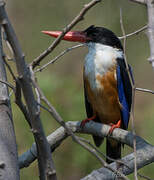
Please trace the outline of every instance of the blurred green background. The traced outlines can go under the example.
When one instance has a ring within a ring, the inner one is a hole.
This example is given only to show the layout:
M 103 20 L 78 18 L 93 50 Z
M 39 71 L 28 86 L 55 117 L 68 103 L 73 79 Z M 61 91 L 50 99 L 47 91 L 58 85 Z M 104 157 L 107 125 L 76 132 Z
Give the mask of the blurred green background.
M 70 23 L 73 18 L 77 15 L 84 4 L 90 2 L 87 0 L 82 1 L 70 0 L 65 1 L 55 0 L 48 0 L 40 1 L 28 0 L 24 1 L 18 0 L 8 0 L 6 6 L 10 18 L 22 47 L 27 63 L 29 63 L 49 46 L 54 39 L 47 36 L 41 33 L 42 30 L 60 30 Z M 38 82 L 46 95 L 50 101 L 61 115 L 65 121 L 75 121 L 82 120 L 86 117 L 85 113 L 83 92 L 82 71 L 84 58 L 87 51 L 87 49 L 82 47 L 72 51 L 60 59 L 53 65 L 48 66 L 48 68 L 42 72 L 37 73 Z M 122 36 L 120 25 L 120 7 L 122 10 L 123 20 L 126 33 L 132 32 L 143 26 L 147 23 L 147 13 L 145 7 L 125 0 L 104 0 L 91 9 L 86 15 L 84 21 L 80 22 L 73 30 L 82 30 L 93 24 L 99 26 L 104 26 L 114 31 L 118 36 Z M 53 153 L 53 157 L 59 179 L 68 180 L 77 180 L 89 173 L 94 169 L 100 168 L 101 166 L 97 160 L 86 151 L 72 141 L 70 137 L 62 143 L 62 145 Z M 154 73 L 151 66 L 146 59 L 149 57 L 149 44 L 145 33 L 141 33 L 128 39 L 127 40 L 127 47 L 126 49 L 128 62 L 132 65 L 136 84 L 137 87 L 149 88 L 154 90 Z M 136 92 L 135 103 L 135 125 L 137 134 L 146 139 L 149 143 L 154 144 L 153 121 L 154 123 L 154 97 L 153 95 L 140 92 Z M 33 141 L 33 138 L 29 128 L 17 106 L 13 103 L 12 107 L 13 111 L 14 121 L 19 155 L 28 149 L 31 145 Z M 45 131 L 47 135 L 54 131 L 59 125 L 52 119 L 48 113 L 43 111 L 41 116 Z M 38 175 L 37 165 L 35 161 L 30 167 L 21 170 L 21 179 L 24 180 L 28 179 L 37 180 Z M 76 44 L 63 41 L 41 64 L 41 65 L 47 62 L 53 58 L 66 48 Z M 154 175 L 153 171 L 154 165 L 152 164 L 138 171 L 154 179 Z M 125 145 L 124 155 L 132 151 L 132 150 Z M 103 146 L 102 144 L 101 151 L 105 152 L 104 144 Z M 10 62 L 10 66 L 14 67 L 14 63 Z M 130 179 L 134 179 L 131 174 Z M 14 97 L 12 97 L 12 102 L 14 101 Z M 129 127 L 131 130 L 131 121 Z

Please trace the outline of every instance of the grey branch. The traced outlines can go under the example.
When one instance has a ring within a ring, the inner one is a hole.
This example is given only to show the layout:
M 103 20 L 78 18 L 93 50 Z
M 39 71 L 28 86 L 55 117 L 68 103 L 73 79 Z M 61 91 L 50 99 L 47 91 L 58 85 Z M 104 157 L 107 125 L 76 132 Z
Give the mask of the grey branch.
M 148 31 L 147 35 L 149 40 L 150 50 L 150 57 L 148 59 L 150 63 L 151 63 L 153 68 L 154 68 L 154 1 L 152 0 L 129 0 L 131 1 L 143 4 L 145 4 L 147 8 L 148 22 Z
M 35 96 L 34 96 L 30 79 L 30 72 L 24 59 L 24 55 L 23 54 L 19 43 L 13 28 L 9 20 L 6 12 L 4 7 L 4 3 L 2 0 L 0 3 L 0 21 L 6 33 L 8 42 L 9 42 L 12 48 L 16 62 L 16 65 L 18 73 L 20 80 L 21 86 L 24 96 L 28 109 L 29 113 L 31 117 L 31 122 L 32 130 L 37 146 L 39 156 L 38 157 L 39 166 L 40 178 L 41 180 L 48 179 L 56 180 L 56 172 L 54 168 L 53 162 L 51 157 L 50 148 L 45 136 L 41 122 L 36 104 Z
M 10 180 L 14 179 L 15 180 L 19 180 L 19 171 L 18 162 L 17 151 L 15 135 L 13 124 L 12 114 L 8 90 L 9 83 L 7 83 L 7 80 L 4 60 L 3 53 L 2 41 L 1 34 L 1 25 L 0 28 L 0 77 L 1 81 L 0 86 L 0 179 L 5 179 Z
M 148 37 L 150 46 L 150 56 L 148 60 L 152 63 L 152 67 L 154 68 L 154 4 L 153 0 L 147 0 L 147 4 L 148 20 L 148 35 L 147 33 Z
M 148 144 L 145 140 L 138 136 L 136 136 L 136 144 L 137 152 L 136 150 L 137 158 L 137 169 L 141 168 L 146 165 L 151 163 L 154 162 L 154 146 Z M 83 129 L 80 128 L 80 122 L 67 122 L 67 127 L 68 127 L 75 133 L 80 133 L 91 134 L 96 135 L 102 137 L 107 136 L 110 128 L 110 126 L 93 122 L 92 121 L 88 123 L 87 123 Z M 47 139 L 51 147 L 51 149 L 54 149 L 58 147 L 64 139 L 66 139 L 69 135 L 66 131 L 64 127 L 60 127 L 55 131 L 47 137 Z M 134 135 L 130 132 L 120 129 L 115 129 L 112 134 L 111 137 L 133 148 L 133 143 Z M 36 158 L 37 157 L 36 148 L 35 144 L 33 144 L 31 148 L 26 152 L 19 157 L 19 164 L 20 168 L 26 167 L 30 165 Z M 123 158 L 122 160 L 124 160 L 124 164 L 128 164 L 129 168 L 124 165 L 122 165 L 122 171 L 126 176 L 134 171 L 134 155 L 133 153 Z M 100 176 L 103 180 L 104 172 L 105 172 L 108 178 L 111 177 L 111 180 L 115 175 L 116 174 L 103 168 L 100 169 L 92 172 L 89 176 L 91 176 L 90 178 L 95 180 L 96 179 L 94 175 L 95 175 L 96 172 L 99 178 Z M 110 166 L 115 169 L 115 163 L 112 163 Z M 86 178 L 82 180 L 85 180 L 89 178 L 85 177 Z

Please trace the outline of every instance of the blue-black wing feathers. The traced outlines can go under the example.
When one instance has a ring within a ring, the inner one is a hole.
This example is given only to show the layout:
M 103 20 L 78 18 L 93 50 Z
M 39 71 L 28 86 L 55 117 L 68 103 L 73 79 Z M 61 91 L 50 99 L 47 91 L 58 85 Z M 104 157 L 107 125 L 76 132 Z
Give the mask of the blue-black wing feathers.
M 130 115 L 132 100 L 132 88 L 128 73 L 126 69 L 126 67 L 124 59 L 119 59 L 121 58 L 117 59 L 117 73 L 116 71 L 117 77 L 117 84 L 119 100 L 122 106 L 121 113 L 122 118 L 123 128 L 126 129 L 128 128 L 128 124 Z M 131 77 L 134 83 L 132 71 L 130 66 L 129 65 L 129 70 Z

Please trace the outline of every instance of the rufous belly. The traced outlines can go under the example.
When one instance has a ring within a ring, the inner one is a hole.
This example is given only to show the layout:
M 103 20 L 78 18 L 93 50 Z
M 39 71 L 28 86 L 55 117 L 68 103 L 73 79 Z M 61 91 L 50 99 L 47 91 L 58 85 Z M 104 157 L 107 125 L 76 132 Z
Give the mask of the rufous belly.
M 118 98 L 117 83 L 115 76 L 115 68 L 113 71 L 113 69 L 105 73 L 105 75 L 101 76 L 102 75 L 97 75 L 96 77 L 97 85 L 99 82 L 99 86 L 95 86 L 97 87 L 94 89 L 92 89 L 89 81 L 88 78 L 85 77 L 85 81 L 86 91 L 89 103 L 90 103 L 93 109 L 93 114 L 98 116 L 101 122 L 106 124 L 115 123 L 119 122 L 117 121 L 121 119 L 121 115 L 120 112 L 121 106 Z

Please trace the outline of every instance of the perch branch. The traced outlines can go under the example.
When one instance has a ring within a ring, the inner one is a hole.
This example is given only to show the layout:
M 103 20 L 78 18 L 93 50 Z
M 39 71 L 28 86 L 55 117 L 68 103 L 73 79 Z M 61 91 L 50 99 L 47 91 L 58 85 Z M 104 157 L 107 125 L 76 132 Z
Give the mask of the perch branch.
M 151 163 L 154 162 L 154 146 L 148 144 L 145 140 L 138 136 L 136 136 L 136 144 L 137 152 L 136 150 L 137 158 L 137 168 L 139 169 L 146 165 Z M 91 122 L 87 123 L 83 129 L 80 128 L 80 122 L 67 122 L 66 125 L 75 133 L 83 133 L 96 135 L 102 137 L 107 136 L 110 128 L 110 126 L 103 124 L 97 123 L 91 121 Z M 47 137 L 47 139 L 51 147 L 51 149 L 54 149 L 58 147 L 69 135 L 66 131 L 64 127 L 60 127 L 55 131 Z M 131 132 L 123 130 L 124 129 L 115 129 L 111 135 L 111 138 L 113 138 L 133 148 L 133 142 L 134 136 Z M 31 148 L 26 152 L 19 157 L 19 164 L 20 168 L 23 168 L 28 166 L 35 160 L 37 156 L 36 150 L 36 146 L 34 143 Z M 126 175 L 130 174 L 134 172 L 134 153 L 133 153 L 120 160 L 125 163 L 121 165 L 123 170 L 122 172 Z M 91 173 L 91 178 L 90 180 L 95 177 L 94 175 L 97 171 L 97 174 L 101 177 L 106 177 L 103 173 L 104 171 L 111 175 L 107 177 L 115 177 L 115 173 L 113 173 L 110 171 L 104 170 L 107 168 L 103 168 Z M 116 168 L 116 163 L 113 163 L 109 166 Z M 124 165 L 127 164 L 127 166 Z

